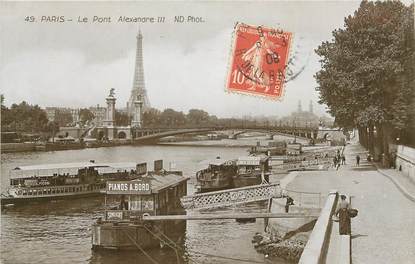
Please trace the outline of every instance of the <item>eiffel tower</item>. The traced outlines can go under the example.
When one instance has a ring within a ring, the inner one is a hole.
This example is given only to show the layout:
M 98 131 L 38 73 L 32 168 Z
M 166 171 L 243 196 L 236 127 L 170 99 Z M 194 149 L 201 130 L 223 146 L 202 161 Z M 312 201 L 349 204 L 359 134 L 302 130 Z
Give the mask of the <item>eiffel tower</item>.
M 140 30 L 139 31 L 137 37 L 136 57 L 135 66 L 133 85 L 130 98 L 127 104 L 127 109 L 130 116 L 133 116 L 134 106 L 134 101 L 140 99 L 143 103 L 142 108 L 143 112 L 147 111 L 150 107 L 149 98 L 148 100 L 147 92 L 145 88 L 144 76 L 143 57 L 143 50 L 142 41 L 143 37 Z

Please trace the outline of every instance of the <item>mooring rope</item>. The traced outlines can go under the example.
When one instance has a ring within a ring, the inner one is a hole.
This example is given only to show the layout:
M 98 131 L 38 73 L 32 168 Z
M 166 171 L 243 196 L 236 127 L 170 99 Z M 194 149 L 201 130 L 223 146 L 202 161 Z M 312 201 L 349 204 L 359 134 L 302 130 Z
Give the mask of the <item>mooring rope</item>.
M 156 238 L 158 239 L 165 244 L 174 250 L 176 254 L 177 263 L 180 263 L 180 259 L 179 254 L 177 248 L 175 248 L 175 247 L 171 245 L 160 237 L 158 236 L 154 233 L 148 228 L 144 225 L 142 226 L 151 234 Z M 172 241 L 170 241 L 173 243 L 174 246 L 176 244 Z
M 125 230 L 122 230 L 126 235 L 140 251 L 154 264 L 159 264 L 156 260 L 151 257 L 139 244 L 132 238 L 130 236 Z
M 265 262 L 262 262 L 250 259 L 245 259 L 229 257 L 211 254 L 197 251 L 191 250 L 185 250 L 178 245 L 166 235 L 156 226 L 154 226 L 160 233 L 163 236 L 169 241 L 175 245 L 180 251 L 186 252 L 203 255 L 206 256 L 218 258 L 229 260 L 239 261 L 239 262 L 258 263 L 262 264 Z

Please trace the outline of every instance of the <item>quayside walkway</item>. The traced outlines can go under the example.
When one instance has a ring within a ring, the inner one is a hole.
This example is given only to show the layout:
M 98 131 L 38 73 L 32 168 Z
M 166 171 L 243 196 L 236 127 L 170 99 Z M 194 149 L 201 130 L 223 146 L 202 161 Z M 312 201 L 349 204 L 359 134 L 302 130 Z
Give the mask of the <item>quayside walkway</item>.
M 302 191 L 308 191 L 328 193 L 332 190 L 336 190 L 341 194 L 351 195 L 352 207 L 359 210 L 358 216 L 352 220 L 351 250 L 352 254 L 351 259 L 353 264 L 365 264 L 369 263 L 384 264 L 407 264 L 414 263 L 415 257 L 415 203 L 410 197 L 415 191 L 415 184 L 400 178 L 396 171 L 388 170 L 380 170 L 373 164 L 367 161 L 365 149 L 356 142 L 351 142 L 344 150 L 347 165 L 343 165 L 337 170 L 331 168 L 327 171 L 312 171 L 300 172 L 292 181 L 288 183 L 287 188 Z M 333 222 L 328 249 L 326 263 L 341 263 L 345 256 L 345 248 L 348 240 L 338 234 L 338 223 Z M 361 158 L 360 166 L 356 166 L 355 158 L 358 153 Z

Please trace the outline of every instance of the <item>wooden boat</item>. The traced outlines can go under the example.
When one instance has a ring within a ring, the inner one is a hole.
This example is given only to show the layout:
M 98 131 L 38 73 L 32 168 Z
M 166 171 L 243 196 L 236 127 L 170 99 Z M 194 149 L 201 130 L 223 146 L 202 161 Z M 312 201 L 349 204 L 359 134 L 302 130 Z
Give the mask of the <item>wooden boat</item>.
M 133 163 L 96 163 L 92 161 L 89 162 L 68 163 L 22 166 L 18 166 L 10 171 L 10 186 L 6 192 L 1 195 L 1 202 L 2 206 L 9 204 L 20 204 L 32 201 L 47 200 L 53 200 L 78 197 L 98 195 L 105 189 L 106 180 L 126 180 L 135 178 L 142 174 L 145 169 L 146 163 L 139 164 Z
M 106 193 L 104 219 L 100 218 L 92 225 L 92 249 L 97 250 L 104 249 L 127 250 L 131 249 L 135 250 L 159 247 L 166 243 L 183 241 L 186 227 L 186 222 L 183 220 L 162 221 L 152 222 L 142 220 L 142 215 L 168 215 L 185 214 L 185 210 L 181 207 L 180 197 L 187 195 L 187 177 L 183 177 L 181 172 L 168 172 L 161 170 L 155 173 L 150 173 L 137 179 L 125 182 L 119 181 L 108 181 L 106 187 Z
M 293 143 L 295 142 L 287 144 L 287 149 L 286 153 L 287 155 L 296 156 L 301 155 L 303 152 L 302 148 L 302 144 L 300 143 Z
M 233 187 L 237 188 L 247 186 L 260 184 L 264 181 L 268 182 L 270 173 L 268 160 L 271 157 L 263 155 L 261 156 L 253 156 L 241 157 L 236 160 L 237 171 L 233 178 Z
M 287 150 L 287 146 L 286 142 L 282 141 L 273 141 L 268 143 L 268 146 L 260 146 L 258 141 L 257 146 L 253 146 L 249 151 L 250 154 L 255 154 L 253 155 L 260 154 L 265 154 L 269 156 L 278 155 L 285 155 Z
M 209 162 L 208 168 L 201 170 L 196 173 L 197 184 L 196 187 L 198 192 L 206 192 L 220 190 L 234 187 L 233 186 L 233 181 L 232 177 L 236 174 L 236 165 L 234 160 L 215 159 L 215 160 Z

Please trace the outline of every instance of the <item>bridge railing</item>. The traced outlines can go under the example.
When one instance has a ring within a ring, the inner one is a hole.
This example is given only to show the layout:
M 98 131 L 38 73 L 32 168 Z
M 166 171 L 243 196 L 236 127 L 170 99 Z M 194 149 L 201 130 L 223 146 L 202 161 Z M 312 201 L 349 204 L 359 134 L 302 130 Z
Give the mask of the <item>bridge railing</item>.
M 288 196 L 294 199 L 294 205 L 301 207 L 308 208 L 321 208 L 324 201 L 325 197 L 323 197 L 321 193 L 313 192 L 309 192 L 297 191 L 288 189 L 284 189 L 283 193 Z
M 222 126 L 192 126 L 188 125 L 182 126 L 172 126 L 168 127 L 164 126 L 144 127 L 140 129 L 145 130 L 163 130 L 188 129 L 207 129 L 216 130 L 237 129 L 254 129 L 271 130 L 276 129 L 298 131 L 313 131 L 318 130 L 318 127 L 308 126 L 304 127 L 284 125 L 285 126 L 271 125 L 253 125 L 233 124 L 228 124 L 230 125 Z
M 238 204 L 267 200 L 271 198 L 278 198 L 282 197 L 282 191 L 279 183 L 275 183 L 271 184 L 264 184 L 258 185 L 213 192 L 190 195 L 180 198 L 183 208 L 188 210 L 191 209 L 197 210 L 198 209 L 204 209 L 231 206 Z

